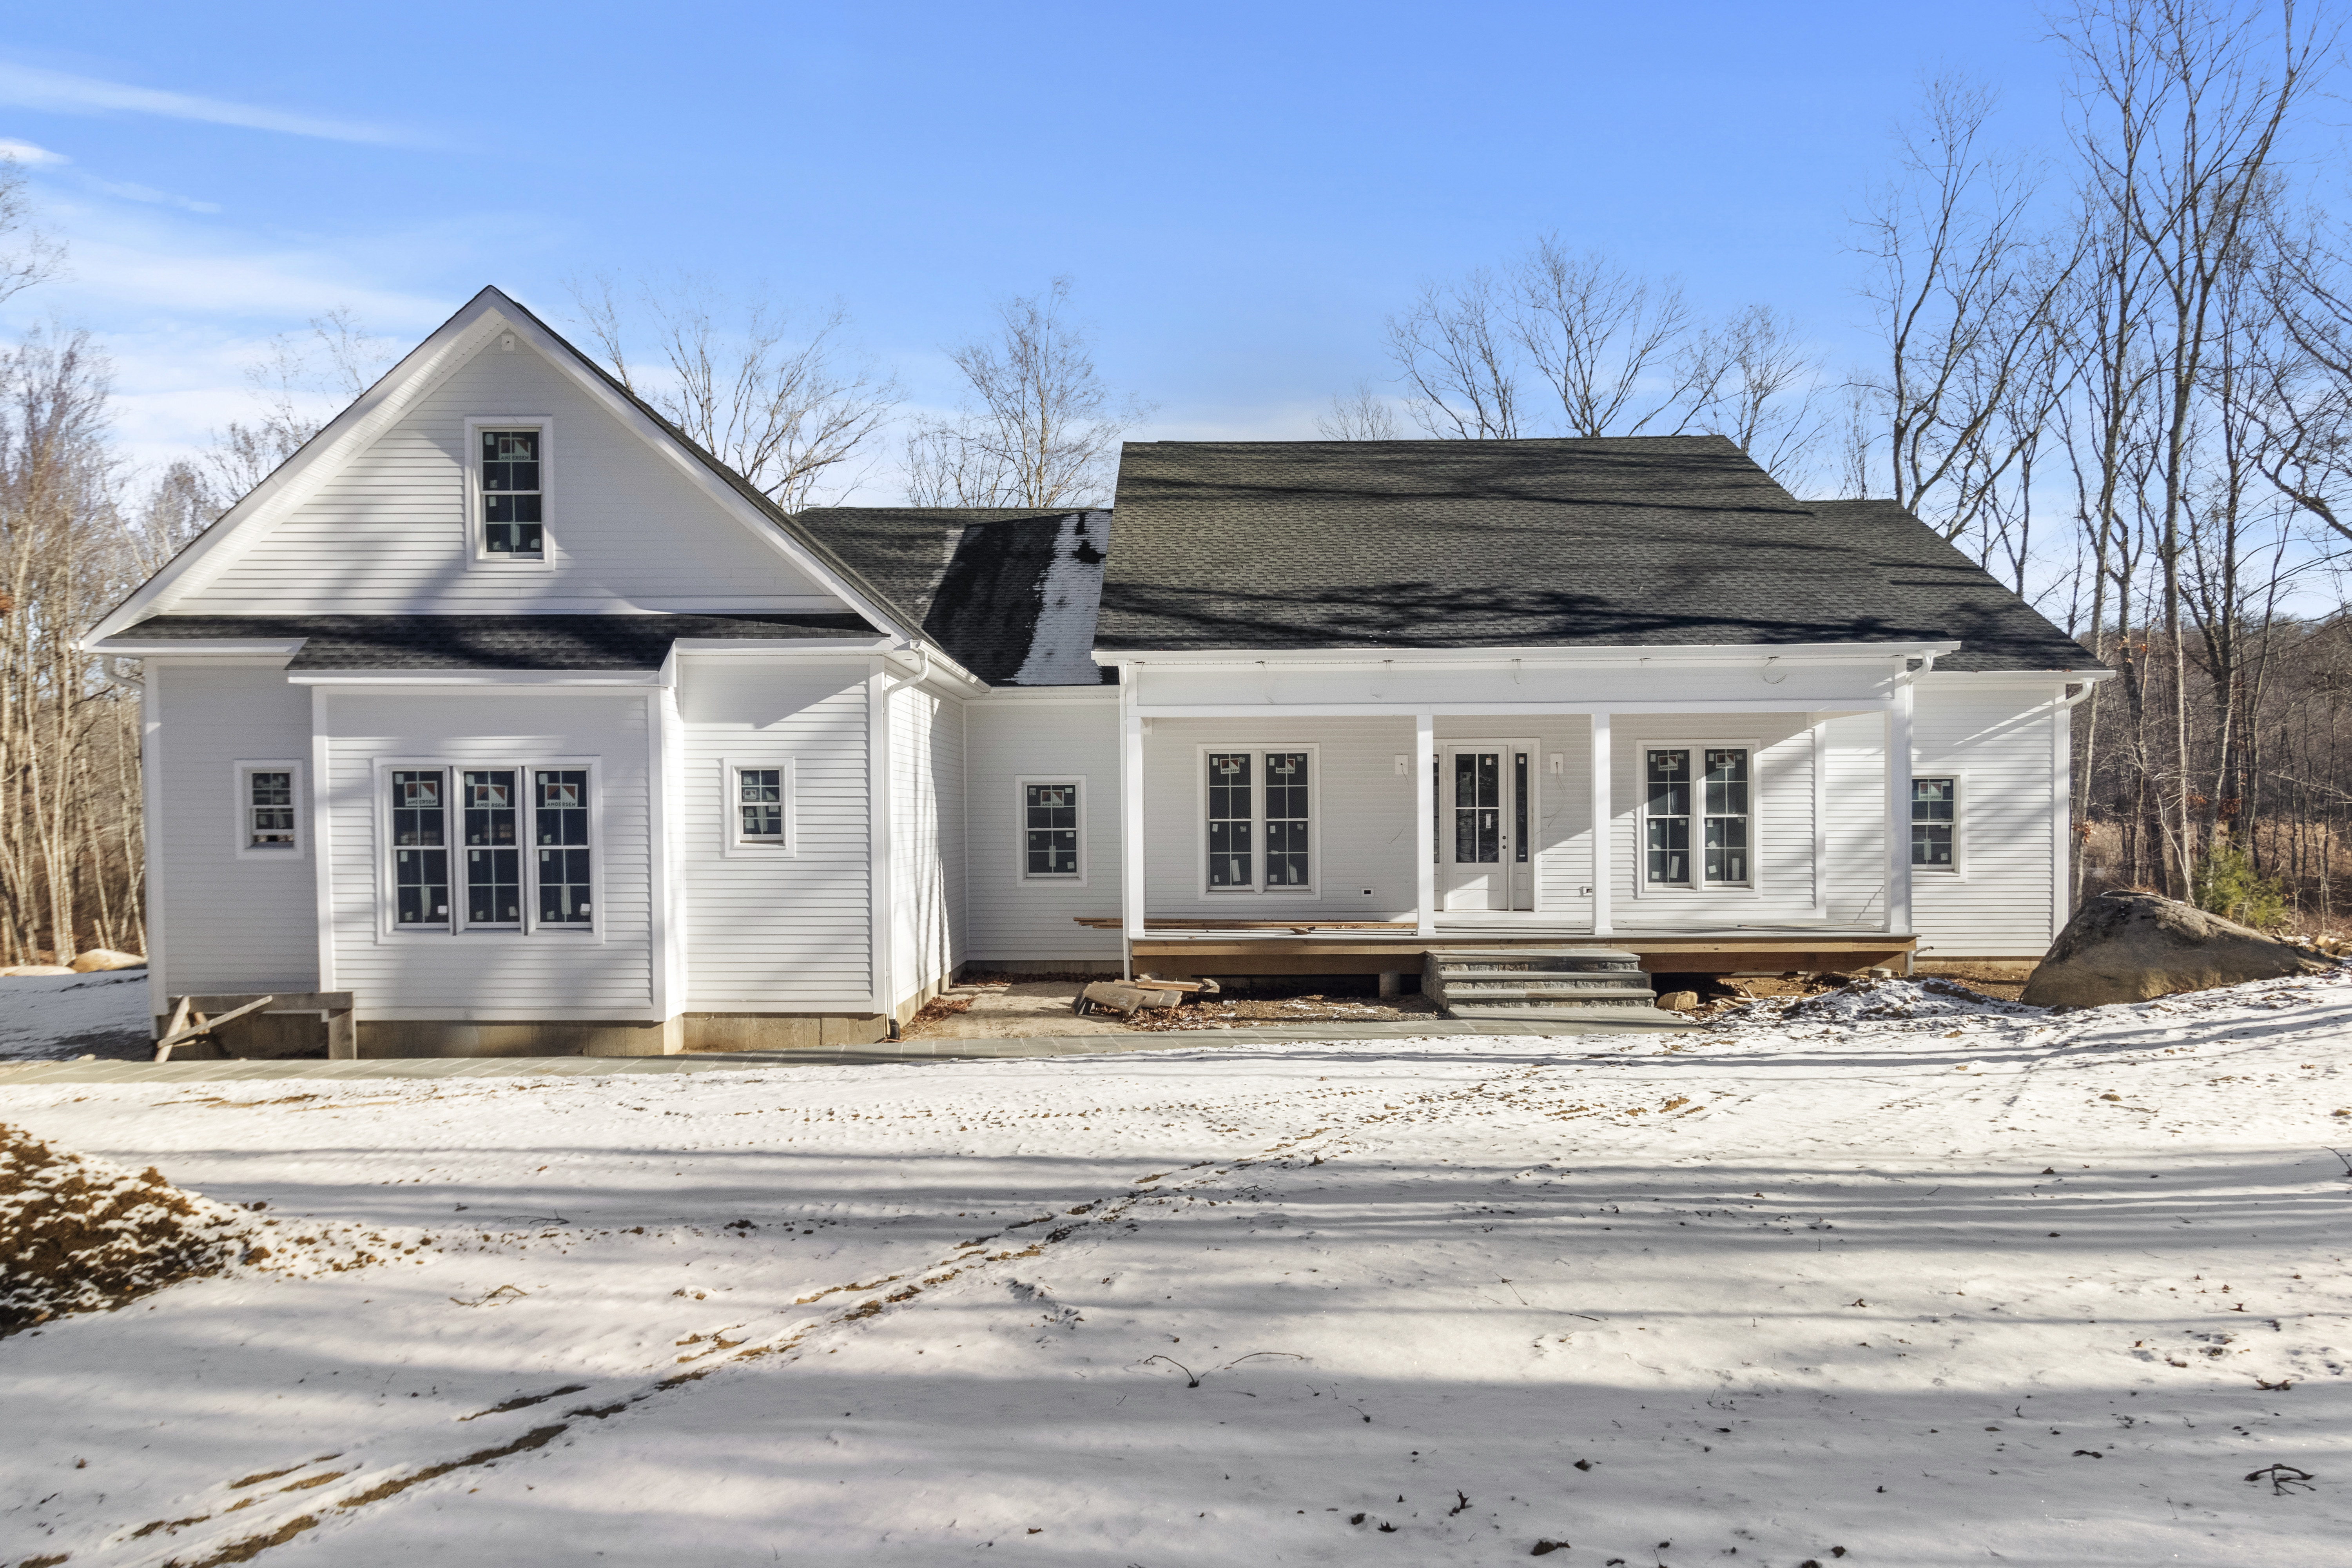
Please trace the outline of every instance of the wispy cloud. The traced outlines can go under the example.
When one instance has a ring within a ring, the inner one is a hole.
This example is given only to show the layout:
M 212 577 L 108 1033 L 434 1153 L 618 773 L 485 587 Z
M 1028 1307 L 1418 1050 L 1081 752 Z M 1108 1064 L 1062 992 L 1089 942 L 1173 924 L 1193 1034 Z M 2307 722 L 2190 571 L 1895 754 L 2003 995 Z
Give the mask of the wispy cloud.
M 24 141 L 0 138 L 0 159 L 8 159 L 26 167 L 63 164 L 72 161 L 65 155 Z
M 372 143 L 403 142 L 414 138 L 388 128 L 114 82 L 8 62 L 0 62 L 0 102 L 31 109 L 81 114 L 138 113 L 323 139 Z
M 220 213 L 223 209 L 219 204 L 183 196 L 136 183 L 110 181 L 93 176 L 87 179 L 88 185 L 101 192 L 130 201 L 174 206 L 192 212 L 209 215 Z

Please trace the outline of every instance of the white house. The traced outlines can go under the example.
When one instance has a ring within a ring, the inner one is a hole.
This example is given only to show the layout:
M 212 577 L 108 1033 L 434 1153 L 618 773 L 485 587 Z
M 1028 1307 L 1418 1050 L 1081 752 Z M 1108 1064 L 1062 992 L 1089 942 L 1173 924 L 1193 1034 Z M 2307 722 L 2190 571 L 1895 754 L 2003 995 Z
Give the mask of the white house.
M 1724 439 L 1129 444 L 1112 510 L 1064 513 L 838 509 L 784 515 L 504 294 L 487 289 L 89 635 L 88 647 L 142 660 L 152 1011 L 180 994 L 350 994 L 361 1055 L 672 1050 L 876 1039 L 965 966 L 1204 973 L 1404 973 L 1446 946 L 1579 942 L 1635 951 L 1654 971 L 1772 970 L 2039 953 L 2067 914 L 2068 706 L 2105 673 L 2078 645 L 1891 504 L 1798 501 Z

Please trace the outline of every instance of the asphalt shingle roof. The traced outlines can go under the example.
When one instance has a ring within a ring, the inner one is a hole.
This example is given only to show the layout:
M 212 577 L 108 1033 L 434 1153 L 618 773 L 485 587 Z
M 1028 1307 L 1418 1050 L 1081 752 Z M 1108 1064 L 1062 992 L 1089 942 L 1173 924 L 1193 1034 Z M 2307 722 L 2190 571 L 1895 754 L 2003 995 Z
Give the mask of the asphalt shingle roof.
M 122 640 L 307 640 L 288 667 L 293 670 L 473 669 L 572 671 L 650 670 L 660 667 L 674 639 L 834 639 L 874 637 L 881 634 L 856 615 L 547 615 L 467 616 L 396 615 L 346 616 L 162 616 L 141 622 L 121 634 Z
M 924 634 L 966 668 L 991 684 L 1013 684 L 1039 646 L 1040 635 L 1053 636 L 1054 605 L 1048 603 L 1048 576 L 1056 563 L 1100 567 L 1108 514 L 1066 510 L 868 508 L 829 508 L 803 510 L 795 520 L 912 616 Z M 1080 626 L 1076 649 L 1082 656 L 1092 628 Z M 1080 614 L 1091 613 L 1089 603 L 1076 606 Z
M 1725 437 L 1678 437 L 1492 441 L 1129 443 L 1124 448 L 1096 647 L 1107 650 L 1756 644 L 1906 641 L 1979 635 L 1989 641 L 1939 668 L 2093 668 L 2093 658 L 1900 510 L 1885 503 L 1800 502 Z

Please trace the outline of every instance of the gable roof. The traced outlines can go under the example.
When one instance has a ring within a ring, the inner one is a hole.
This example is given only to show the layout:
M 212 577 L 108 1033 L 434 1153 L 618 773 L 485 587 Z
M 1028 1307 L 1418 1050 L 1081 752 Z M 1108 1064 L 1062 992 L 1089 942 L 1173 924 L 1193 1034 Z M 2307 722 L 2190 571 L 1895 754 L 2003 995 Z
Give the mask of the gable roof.
M 803 510 L 795 518 L 914 616 L 922 632 L 973 673 L 992 684 L 1099 684 L 1108 678 L 1089 659 L 1108 531 L 1109 514 L 1098 511 L 958 508 L 829 508 Z
M 672 424 L 529 310 L 492 286 L 484 288 L 343 411 L 96 625 L 88 635 L 90 641 L 118 635 L 143 618 L 171 612 L 176 601 L 200 586 L 207 566 L 232 557 L 312 494 L 326 477 L 368 446 L 456 365 L 463 363 L 500 331 L 514 330 L 656 449 L 669 455 L 727 512 L 871 622 L 907 637 L 919 622 L 745 479 Z
M 1891 503 L 1800 502 L 1727 438 L 1711 436 L 1476 441 L 1129 443 L 1124 447 L 1096 647 L 1103 652 L 1237 648 L 1568 647 L 1910 643 L 1982 634 L 1992 646 L 1965 648 L 1938 668 L 2096 668 L 2095 658 L 1989 577 L 1955 571 L 1958 553 Z

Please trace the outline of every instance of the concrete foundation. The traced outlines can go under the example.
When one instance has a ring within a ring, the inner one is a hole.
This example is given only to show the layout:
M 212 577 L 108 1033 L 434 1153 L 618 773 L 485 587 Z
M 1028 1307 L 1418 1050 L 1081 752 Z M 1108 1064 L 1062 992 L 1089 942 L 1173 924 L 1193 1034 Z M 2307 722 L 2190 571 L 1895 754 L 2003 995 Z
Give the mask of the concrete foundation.
M 358 1026 L 358 1056 L 362 1058 L 575 1056 L 633 1057 L 672 1055 L 684 1049 L 682 1019 L 663 1022 L 566 1021 L 472 1022 L 450 1020 L 362 1020 Z
M 889 1038 L 889 1020 L 880 1016 L 717 1014 L 693 1014 L 682 1017 L 684 1050 L 698 1053 L 754 1052 L 871 1044 Z

